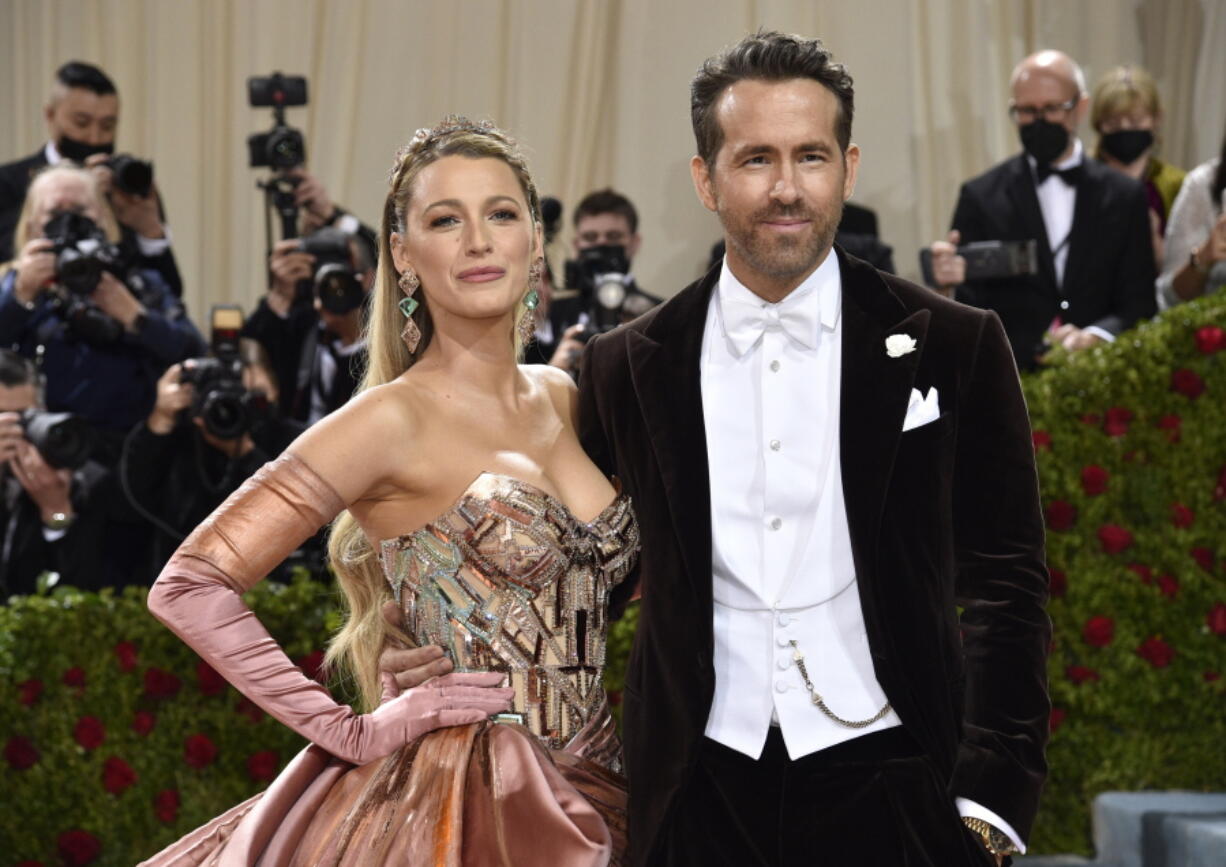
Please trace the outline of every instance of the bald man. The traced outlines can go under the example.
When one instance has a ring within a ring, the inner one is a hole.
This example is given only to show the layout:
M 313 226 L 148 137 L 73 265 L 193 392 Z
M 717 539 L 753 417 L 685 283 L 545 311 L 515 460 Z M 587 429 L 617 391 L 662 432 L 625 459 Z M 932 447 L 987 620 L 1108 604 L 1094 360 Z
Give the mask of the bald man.
M 996 311 L 1003 322 L 1020 369 L 1033 368 L 1050 348 L 1057 345 L 1075 351 L 1110 341 L 1141 319 L 1155 315 L 1154 265 L 1150 248 L 1146 197 L 1142 184 L 1087 158 L 1076 131 L 1089 106 L 1081 67 L 1061 51 L 1045 50 L 1027 57 L 1014 69 L 1008 110 L 1017 126 L 1022 152 L 962 185 L 948 240 L 932 244 L 934 275 L 939 288 L 962 302 Z M 965 260 L 956 253 L 957 245 L 980 241 L 1027 241 L 1037 241 L 1038 273 L 967 281 Z

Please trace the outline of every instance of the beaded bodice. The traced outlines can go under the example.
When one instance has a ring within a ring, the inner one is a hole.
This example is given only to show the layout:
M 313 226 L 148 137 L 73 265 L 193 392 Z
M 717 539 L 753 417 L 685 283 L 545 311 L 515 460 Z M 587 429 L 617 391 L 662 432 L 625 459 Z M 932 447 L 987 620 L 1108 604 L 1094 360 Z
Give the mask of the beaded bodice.
M 628 497 L 621 494 L 590 523 L 579 522 L 562 502 L 536 487 L 504 475 L 483 472 L 448 511 L 416 531 L 381 543 L 383 569 L 403 614 L 404 629 L 420 644 L 442 645 L 458 671 L 507 671 L 515 696 L 513 711 L 521 716 L 523 724 L 553 749 L 563 749 L 582 728 L 608 712 L 602 679 L 605 657 L 608 594 L 632 569 L 639 547 L 639 533 Z

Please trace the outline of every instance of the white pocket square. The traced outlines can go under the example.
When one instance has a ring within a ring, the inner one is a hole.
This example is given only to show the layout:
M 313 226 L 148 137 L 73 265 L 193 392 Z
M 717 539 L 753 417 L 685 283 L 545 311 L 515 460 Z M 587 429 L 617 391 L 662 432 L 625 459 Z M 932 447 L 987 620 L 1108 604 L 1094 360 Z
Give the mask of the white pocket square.
M 926 396 L 922 395 L 918 389 L 911 390 L 907 411 L 904 421 L 902 431 L 906 432 L 937 420 L 940 415 L 937 388 L 930 387 Z

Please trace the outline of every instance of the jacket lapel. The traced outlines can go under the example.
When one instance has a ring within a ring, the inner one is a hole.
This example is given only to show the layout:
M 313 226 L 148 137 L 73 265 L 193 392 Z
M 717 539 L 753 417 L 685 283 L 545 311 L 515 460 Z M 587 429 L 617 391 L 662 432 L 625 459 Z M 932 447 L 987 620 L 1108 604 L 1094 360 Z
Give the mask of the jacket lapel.
M 1065 266 L 1063 286 L 1075 289 L 1082 285 L 1080 275 L 1084 268 L 1096 245 L 1091 242 L 1094 231 L 1099 224 L 1099 217 L 1095 212 L 1097 203 L 1103 199 L 1097 188 L 1098 179 L 1090 160 L 1087 156 L 1083 161 L 1085 170 L 1077 186 L 1068 255 Z
M 651 324 L 642 332 L 630 328 L 626 333 L 632 379 L 661 476 L 673 526 L 694 593 L 701 605 L 711 603 L 711 522 L 710 489 L 699 363 L 708 303 L 721 269 L 716 268 L 659 309 Z
M 906 309 L 872 267 L 841 255 L 842 277 L 843 344 L 840 404 L 840 443 L 842 478 L 848 523 L 858 578 L 874 586 L 873 559 L 890 478 L 916 373 L 924 353 L 930 312 L 924 308 L 908 315 Z M 886 338 L 892 335 L 906 335 L 916 340 L 915 350 L 893 358 L 886 351 Z
M 1008 196 L 1016 213 L 1020 215 L 1025 229 L 1025 236 L 1037 240 L 1037 251 L 1040 273 L 1046 286 L 1053 294 L 1058 292 L 1059 285 L 1056 279 L 1054 263 L 1046 228 L 1038 200 L 1033 176 L 1026 157 L 1023 153 L 1012 162 L 1008 186 Z

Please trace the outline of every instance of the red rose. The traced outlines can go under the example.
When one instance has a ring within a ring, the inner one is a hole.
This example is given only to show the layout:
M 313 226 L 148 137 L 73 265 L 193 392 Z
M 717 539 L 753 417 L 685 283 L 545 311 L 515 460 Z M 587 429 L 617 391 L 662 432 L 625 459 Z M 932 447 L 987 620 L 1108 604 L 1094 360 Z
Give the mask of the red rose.
M 1226 604 L 1217 601 L 1206 617 L 1206 621 L 1209 628 L 1215 635 L 1226 635 Z
M 279 764 L 279 757 L 276 751 L 266 750 L 250 755 L 247 760 L 247 768 L 250 778 L 256 781 L 270 781 L 275 777 Z
M 264 711 L 257 705 L 249 699 L 244 696 L 239 699 L 235 706 L 236 712 L 246 716 L 254 723 L 260 722 L 265 715 Z
M 18 684 L 19 699 L 19 703 L 24 706 L 31 706 L 41 697 L 44 687 L 41 681 L 36 679 L 29 679 Z
M 295 660 L 295 664 L 299 666 L 307 677 L 322 683 L 326 680 L 326 673 L 324 670 L 324 652 L 317 650 Z
M 1088 681 L 1098 681 L 1100 677 L 1096 670 L 1084 666 L 1072 665 L 1066 668 L 1066 675 L 1074 685 L 1079 685 Z
M 101 843 L 95 836 L 85 831 L 77 829 L 60 834 L 57 841 L 59 854 L 64 863 L 73 867 L 79 867 L 90 863 L 98 857 L 101 851 Z
M 1096 425 L 1100 422 L 1101 418 L 1098 414 L 1092 413 L 1087 413 L 1080 416 L 1080 421 L 1086 424 Z
M 134 715 L 132 725 L 132 730 L 142 736 L 148 735 L 154 728 L 156 723 L 156 718 L 154 714 L 148 711 L 138 710 Z
M 227 684 L 226 680 L 204 660 L 200 660 L 196 667 L 197 685 L 201 694 L 205 696 L 215 696 L 224 690 Z
M 1168 441 L 1175 444 L 1181 440 L 1181 416 L 1173 414 L 1163 415 L 1157 424 L 1158 428 L 1168 431 Z
M 1224 464 L 1220 472 L 1214 488 L 1213 497 L 1215 501 L 1220 501 L 1226 498 L 1226 464 Z
M 1061 570 L 1053 568 L 1049 568 L 1049 573 L 1050 577 L 1049 588 L 1050 595 L 1054 597 L 1063 597 L 1067 591 L 1067 579 L 1065 573 Z
M 176 789 L 166 789 L 157 793 L 153 800 L 155 814 L 160 821 L 166 824 L 171 824 L 175 821 L 180 804 L 180 795 Z
M 1081 481 L 1084 492 L 1089 496 L 1095 496 L 1104 493 L 1108 488 L 1109 473 L 1099 465 L 1088 465 L 1081 471 Z
M 1205 671 L 1203 674 L 1203 678 L 1206 683 L 1211 683 L 1219 681 L 1221 677 L 1220 673 L 1215 671 Z
M 146 670 L 144 677 L 144 687 L 145 695 L 154 698 L 167 698 L 176 694 L 182 686 L 178 677 L 171 673 L 160 669 L 152 667 Z
M 104 788 L 113 795 L 118 795 L 137 782 L 138 777 L 134 770 L 121 758 L 113 756 L 108 758 L 104 764 L 102 777 Z
M 1179 368 L 1172 373 L 1171 384 L 1172 390 L 1190 399 L 1197 399 L 1206 389 L 1205 381 L 1197 374 L 1185 368 Z
M 1128 564 L 1128 569 L 1135 572 L 1141 579 L 1143 584 L 1148 585 L 1153 582 L 1152 571 L 1150 567 L 1139 563 Z
M 1107 410 L 1104 418 L 1103 429 L 1108 436 L 1115 437 L 1123 436 L 1128 432 L 1129 424 L 1133 417 L 1133 413 L 1128 409 L 1120 407 L 1114 407 Z
M 1161 668 L 1167 666 L 1175 655 L 1175 651 L 1159 637 L 1153 636 L 1145 640 L 1136 650 L 1136 653 L 1156 668 Z
M 1132 545 L 1133 538 L 1130 532 L 1126 529 L 1117 525 L 1108 524 L 1099 528 L 1097 535 L 1104 552 L 1108 554 L 1116 554 L 1122 552 Z
M 1061 708 L 1053 707 L 1050 713 L 1049 724 L 1049 731 L 1054 733 L 1059 728 L 1066 716 L 1066 711 Z
M 1203 547 L 1197 547 L 1190 550 L 1190 554 L 1196 561 L 1201 568 L 1208 572 L 1212 573 L 1214 569 L 1214 560 L 1215 556 L 1213 550 Z
M 30 860 L 25 860 L 27 861 L 18 862 L 16 867 L 44 867 L 43 862 Z
M 1114 622 L 1112 618 L 1104 616 L 1092 616 L 1086 623 L 1083 629 L 1083 637 L 1086 643 L 1096 647 L 1104 647 L 1110 644 L 1113 639 L 1114 631 Z
M 1047 526 L 1054 531 L 1066 531 L 1072 528 L 1076 522 L 1077 512 L 1076 508 L 1066 501 L 1056 500 L 1048 504 L 1046 510 Z
M 62 679 L 63 683 L 68 686 L 80 689 L 84 688 L 86 684 L 85 672 L 79 667 L 72 667 L 65 672 Z
M 1213 326 L 1205 326 L 1195 331 L 1195 338 L 1198 351 L 1207 356 L 1226 348 L 1226 332 L 1221 327 Z
M 1040 430 L 1034 430 L 1032 433 L 1032 441 L 1035 451 L 1050 450 L 1052 442 L 1052 437 L 1048 432 Z
M 7 741 L 5 749 L 5 757 L 11 767 L 17 770 L 27 770 L 39 761 L 40 753 L 28 738 L 21 736 L 13 736 Z
M 87 750 L 92 750 L 97 748 L 105 741 L 106 733 L 104 725 L 98 718 L 91 716 L 82 716 L 74 728 L 74 737 L 78 744 Z
M 134 670 L 137 665 L 137 650 L 135 644 L 130 641 L 123 641 L 115 645 L 114 650 L 119 668 L 121 672 L 128 673 Z
M 1173 503 L 1171 509 L 1171 520 L 1173 525 L 1178 528 L 1186 528 L 1191 526 L 1195 519 L 1195 513 L 1188 507 L 1180 503 Z
M 1157 579 L 1160 593 L 1170 598 L 1174 598 L 1177 594 L 1179 587 L 1178 581 L 1174 576 L 1167 574 L 1163 574 Z
M 218 751 L 217 747 L 206 735 L 198 733 L 190 736 L 185 740 L 185 762 L 191 767 L 199 769 L 211 764 L 215 759 Z

